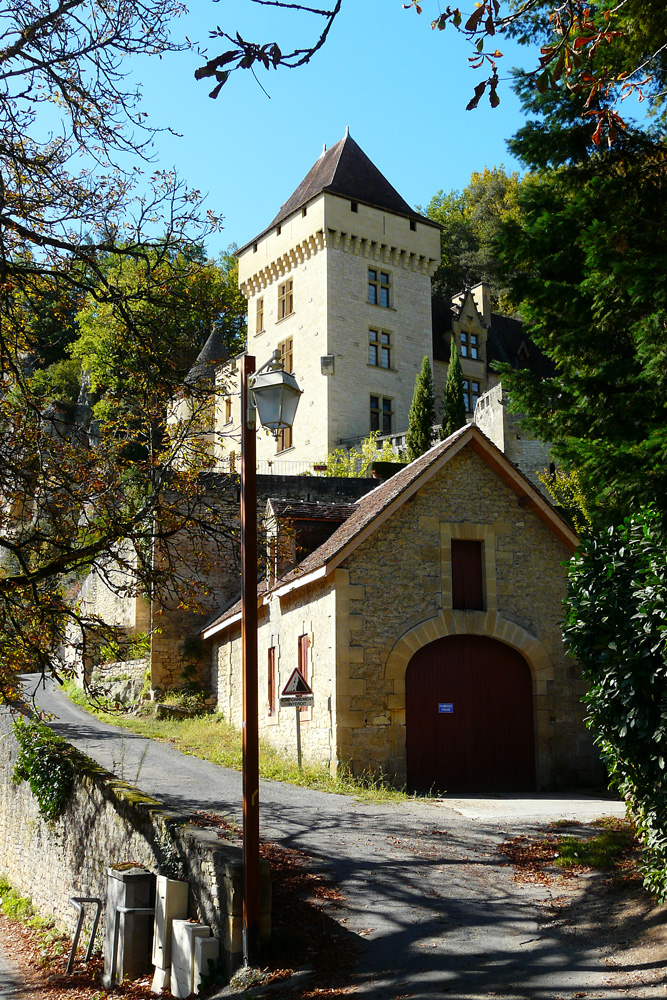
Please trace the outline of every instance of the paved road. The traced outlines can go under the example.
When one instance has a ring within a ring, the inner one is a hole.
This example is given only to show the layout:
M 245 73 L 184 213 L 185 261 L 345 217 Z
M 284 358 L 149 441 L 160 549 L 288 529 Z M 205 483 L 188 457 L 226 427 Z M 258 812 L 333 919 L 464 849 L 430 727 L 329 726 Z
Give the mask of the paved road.
M 8 959 L 5 953 L 0 950 L 0 1000 L 16 1000 L 20 992 L 19 983 L 19 972 Z
M 353 981 L 360 997 L 383 1000 L 409 996 L 415 1000 L 430 1000 L 444 995 L 464 1000 L 501 996 L 508 1000 L 566 1000 L 578 996 L 609 998 L 665 996 L 661 985 L 627 987 L 632 970 L 611 968 L 600 942 L 572 932 L 549 887 L 513 882 L 511 869 L 502 865 L 495 849 L 504 838 L 561 817 L 586 822 L 601 815 L 623 814 L 621 803 L 589 797 L 498 797 L 454 799 L 383 806 L 356 803 L 347 797 L 319 793 L 273 782 L 260 784 L 262 836 L 308 852 L 316 866 L 329 872 L 346 897 L 345 928 L 362 944 L 359 968 Z M 49 688 L 38 693 L 38 704 L 55 714 L 54 728 L 104 766 L 178 810 L 213 809 L 240 818 L 241 775 L 98 722 Z

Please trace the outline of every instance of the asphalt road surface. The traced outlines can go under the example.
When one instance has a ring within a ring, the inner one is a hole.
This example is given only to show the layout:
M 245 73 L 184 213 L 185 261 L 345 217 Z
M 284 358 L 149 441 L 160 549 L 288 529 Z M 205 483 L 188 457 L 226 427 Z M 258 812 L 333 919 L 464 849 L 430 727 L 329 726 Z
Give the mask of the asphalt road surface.
M 560 817 L 585 823 L 602 815 L 624 815 L 622 803 L 591 797 L 512 796 L 411 801 L 387 805 L 358 804 L 348 797 L 316 792 L 276 782 L 261 782 L 261 836 L 308 853 L 317 869 L 328 872 L 347 900 L 343 913 L 332 913 L 361 946 L 359 964 L 351 982 L 359 997 L 382 1000 L 406 997 L 423 1000 L 446 996 L 466 1000 L 500 996 L 508 1000 L 569 1000 L 575 998 L 665 997 L 664 985 L 643 985 L 640 973 L 633 988 L 627 988 L 636 971 L 610 962 L 603 940 L 572 931 L 557 904 L 554 887 L 516 883 L 496 848 L 506 837 L 529 832 Z M 53 728 L 102 765 L 178 811 L 215 810 L 241 820 L 241 775 L 98 721 L 69 702 L 52 685 L 37 691 L 37 704 L 54 715 Z

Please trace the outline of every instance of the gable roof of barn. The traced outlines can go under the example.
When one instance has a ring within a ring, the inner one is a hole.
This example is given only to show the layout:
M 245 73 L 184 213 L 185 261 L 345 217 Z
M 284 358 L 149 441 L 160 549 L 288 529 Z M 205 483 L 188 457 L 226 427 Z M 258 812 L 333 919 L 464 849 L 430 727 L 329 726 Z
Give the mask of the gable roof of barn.
M 465 447 L 471 447 L 517 495 L 519 503 L 533 511 L 571 553 L 578 547 L 578 537 L 556 510 L 488 438 L 473 423 L 458 430 L 363 497 L 354 506 L 354 511 L 323 544 L 277 582 L 270 592 L 264 591 L 264 602 L 272 595 L 281 596 L 326 577 L 392 514 Z M 203 639 L 208 639 L 240 618 L 240 600 L 206 625 L 201 634 Z

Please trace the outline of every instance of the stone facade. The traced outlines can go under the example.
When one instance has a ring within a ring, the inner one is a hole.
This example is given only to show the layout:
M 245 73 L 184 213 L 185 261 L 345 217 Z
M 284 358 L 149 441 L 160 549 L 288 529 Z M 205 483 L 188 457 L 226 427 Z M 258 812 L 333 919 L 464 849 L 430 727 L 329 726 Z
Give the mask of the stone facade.
M 538 489 L 545 493 L 545 489 L 538 477 L 538 472 L 548 473 L 551 461 L 550 445 L 537 439 L 526 429 L 525 424 L 520 415 L 509 412 L 508 401 L 501 384 L 497 384 L 480 398 L 475 409 L 474 422 L 482 431 L 522 472 Z
M 412 230 L 409 219 L 360 203 L 353 212 L 351 200 L 323 192 L 306 207 L 263 235 L 239 254 L 239 285 L 248 299 L 248 350 L 261 365 L 282 342 L 292 340 L 293 368 L 303 395 L 297 412 L 290 449 L 281 451 L 279 458 L 313 463 L 325 460 L 328 453 L 345 441 L 362 439 L 370 432 L 370 394 L 391 401 L 394 428 L 406 426 L 416 377 L 425 354 L 432 359 L 430 279 L 439 261 L 439 228 L 419 221 Z M 369 365 L 369 332 L 372 328 L 390 334 L 390 366 Z M 369 269 L 382 270 L 389 280 L 389 307 L 369 303 Z M 281 318 L 278 314 L 279 290 L 286 280 L 293 283 L 293 312 Z M 258 462 L 276 458 L 278 445 L 271 438 L 259 435 L 257 447 Z M 258 303 L 261 299 L 262 331 L 257 331 Z M 219 408 L 220 419 L 227 414 L 223 406 Z
M 402 783 L 406 775 L 405 671 L 414 652 L 442 636 L 461 634 L 489 636 L 521 652 L 532 675 L 536 770 L 539 788 L 592 784 L 601 778 L 597 755 L 584 725 L 581 698 L 585 689 L 575 664 L 565 655 L 560 625 L 566 586 L 565 563 L 577 542 L 575 536 L 528 483 L 473 427 L 459 433 L 458 449 L 445 443 L 433 449 L 434 460 L 417 479 L 418 485 L 386 515 L 374 517 L 343 559 L 326 561 L 326 544 L 321 568 L 316 571 L 318 552 L 306 561 L 302 586 L 296 571 L 265 597 L 259 620 L 260 721 L 262 735 L 280 749 L 294 750 L 294 709 L 281 709 L 268 715 L 266 674 L 269 648 L 279 649 L 279 686 L 283 686 L 297 663 L 298 636 L 309 635 L 309 676 L 315 696 L 315 707 L 302 715 L 302 743 L 305 756 L 335 768 L 339 762 L 351 763 L 355 771 L 383 771 Z M 240 724 L 240 635 L 238 623 L 222 619 L 209 630 L 220 708 L 235 724 Z M 484 611 L 452 609 L 451 541 L 458 538 L 480 540 L 484 556 Z M 392 491 L 392 479 L 377 491 Z M 371 493 L 361 504 L 375 502 Z

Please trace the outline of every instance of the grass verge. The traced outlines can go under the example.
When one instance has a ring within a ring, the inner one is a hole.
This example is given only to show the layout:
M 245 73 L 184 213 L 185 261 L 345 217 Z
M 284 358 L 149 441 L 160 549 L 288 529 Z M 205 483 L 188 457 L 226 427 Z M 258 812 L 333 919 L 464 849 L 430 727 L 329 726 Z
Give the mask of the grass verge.
M 44 959 L 44 964 L 53 959 L 62 957 L 67 951 L 65 936 L 58 932 L 54 926 L 54 921 L 52 917 L 44 917 L 36 911 L 30 898 L 21 896 L 12 886 L 4 874 L 0 874 L 0 912 L 9 919 L 23 924 L 32 931 L 36 932 L 41 954 Z
M 71 700 L 103 721 L 157 741 L 169 743 L 183 752 L 222 766 L 238 770 L 242 770 L 242 753 L 241 734 L 219 714 L 206 714 L 180 719 L 157 718 L 107 709 L 102 703 L 92 702 L 72 681 L 65 684 L 65 691 Z M 265 779 L 284 782 L 327 792 L 349 795 L 360 801 L 375 802 L 401 801 L 409 797 L 404 790 L 395 788 L 386 777 L 372 774 L 355 776 L 344 766 L 339 767 L 335 778 L 325 767 L 304 763 L 301 770 L 293 758 L 260 740 L 259 763 L 260 776 Z

